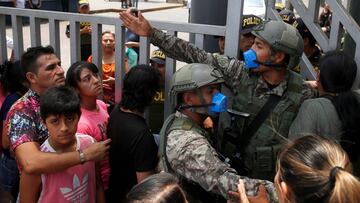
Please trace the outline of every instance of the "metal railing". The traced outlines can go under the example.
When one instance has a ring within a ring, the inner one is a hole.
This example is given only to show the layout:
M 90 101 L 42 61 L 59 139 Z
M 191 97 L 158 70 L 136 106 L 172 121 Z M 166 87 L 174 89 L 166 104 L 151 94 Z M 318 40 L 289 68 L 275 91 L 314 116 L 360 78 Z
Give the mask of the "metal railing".
M 101 36 L 103 25 L 113 25 L 115 28 L 115 36 L 116 41 L 115 45 L 116 65 L 115 97 L 118 102 L 121 98 L 121 80 L 124 74 L 125 40 L 125 28 L 122 23 L 118 18 L 90 15 L 38 10 L 22 9 L 0 7 L 0 61 L 3 62 L 7 57 L 5 16 L 10 14 L 12 21 L 12 27 L 14 42 L 14 50 L 15 56 L 18 60 L 24 51 L 22 23 L 22 16 L 30 17 L 30 24 L 31 46 L 37 46 L 41 45 L 40 23 L 45 19 L 49 25 L 49 32 L 50 45 L 54 47 L 56 54 L 60 57 L 60 49 L 64 46 L 60 41 L 60 34 L 59 25 L 60 21 L 70 21 L 70 60 L 72 64 L 80 59 L 80 35 L 79 30 L 80 22 L 90 22 L 92 27 L 92 49 L 93 63 L 100 67 L 102 62 Z M 195 33 L 195 45 L 202 49 L 204 44 L 204 35 L 211 35 L 226 36 L 225 45 L 225 54 L 231 57 L 238 57 L 239 51 L 239 31 L 241 28 L 241 12 L 243 5 L 243 1 L 235 0 L 228 0 L 228 7 L 227 24 L 223 26 L 168 22 L 160 21 L 151 21 L 151 24 L 155 27 L 162 30 L 166 30 L 168 34 L 177 36 L 178 32 Z M 340 35 L 342 27 L 345 27 L 347 32 L 354 40 L 358 45 L 360 42 L 360 29 L 353 19 L 339 3 L 335 0 L 327 0 L 333 11 L 333 16 L 331 28 L 330 39 L 323 33 L 317 22 L 320 4 L 320 0 L 311 0 L 307 8 L 301 0 L 291 0 L 292 4 L 318 42 L 322 49 L 326 51 L 339 48 L 341 35 Z M 139 63 L 144 64 L 149 64 L 150 46 L 149 39 L 144 37 L 140 37 L 140 52 Z M 171 78 L 176 68 L 176 62 L 167 56 L 166 63 L 165 92 L 169 92 L 169 86 Z M 307 57 L 303 54 L 300 66 L 305 77 L 314 79 L 316 75 Z M 267 18 L 282 20 L 275 9 L 275 0 L 267 0 Z M 166 94 L 165 94 L 164 111 L 165 117 L 172 112 L 169 101 Z M 356 47 L 355 61 L 360 65 L 360 46 Z M 359 81 L 359 77 L 357 77 L 357 85 Z
M 30 17 L 30 34 L 31 46 L 37 46 L 41 45 L 41 33 L 40 26 L 44 21 L 48 21 L 49 44 L 53 47 L 59 58 L 61 53 L 60 49 L 65 45 L 60 43 L 60 34 L 59 23 L 62 21 L 69 21 L 70 25 L 70 60 L 71 64 L 80 60 L 80 22 L 87 22 L 91 23 L 92 31 L 92 53 L 93 63 L 100 67 L 102 62 L 101 39 L 103 25 L 113 25 L 115 28 L 115 53 L 116 61 L 115 66 L 117 67 L 115 71 L 115 95 L 116 101 L 120 101 L 121 97 L 121 88 L 123 75 L 125 74 L 124 64 L 125 50 L 125 28 L 122 23 L 118 18 L 79 14 L 39 10 L 21 9 L 4 7 L 0 7 L 0 61 L 3 62 L 7 57 L 5 16 L 10 14 L 12 21 L 12 28 L 14 43 L 14 50 L 15 58 L 19 60 L 24 51 L 23 30 L 22 17 Z M 216 26 L 196 24 L 169 22 L 151 21 L 151 24 L 158 29 L 165 30 L 170 34 L 177 36 L 177 32 L 186 32 L 195 34 L 195 43 L 199 48 L 203 48 L 204 40 L 204 35 L 214 35 L 225 36 L 225 26 Z M 139 64 L 149 64 L 150 43 L 148 38 L 144 37 L 140 37 L 140 49 Z M 176 69 L 176 64 L 174 60 L 168 57 L 166 61 L 165 92 L 169 91 L 169 85 L 172 75 Z M 170 103 L 165 93 L 164 111 L 165 117 L 171 113 Z M 230 34 L 228 40 L 232 40 L 233 44 L 237 44 L 238 38 L 234 39 Z M 234 45 L 229 45 L 228 48 Z
M 354 41 L 356 45 L 360 45 L 360 27 L 351 16 L 341 2 L 334 0 L 326 0 L 324 1 L 330 5 L 332 12 L 332 20 L 331 24 L 330 37 L 329 37 L 322 31 L 318 21 L 321 0 L 308 0 L 308 5 L 305 5 L 303 1 L 299 0 L 289 0 L 296 11 L 296 12 L 302 19 L 309 30 L 316 40 L 323 51 L 336 50 L 340 48 L 341 43 L 341 39 L 344 35 L 344 31 L 351 36 Z M 316 74 L 310 62 L 304 54 L 303 55 L 300 65 L 302 68 L 302 73 L 305 77 L 316 79 Z M 282 20 L 275 9 L 275 0 L 268 0 L 267 10 L 267 14 L 268 18 Z M 358 68 L 360 68 L 360 46 L 356 46 L 355 56 L 355 60 L 358 65 Z M 358 71 L 356 79 L 353 86 L 354 89 L 358 89 L 360 81 L 360 71 Z M 347 1 L 343 4 L 347 5 L 349 3 Z

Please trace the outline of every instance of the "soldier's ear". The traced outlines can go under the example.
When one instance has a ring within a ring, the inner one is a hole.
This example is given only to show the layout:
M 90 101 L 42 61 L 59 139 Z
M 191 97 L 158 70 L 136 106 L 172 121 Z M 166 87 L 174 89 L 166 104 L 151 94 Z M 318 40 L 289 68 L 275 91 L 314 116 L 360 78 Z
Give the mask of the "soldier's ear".
M 275 56 L 274 58 L 274 62 L 277 64 L 285 63 L 284 62 L 286 56 L 284 52 L 276 52 L 274 56 Z

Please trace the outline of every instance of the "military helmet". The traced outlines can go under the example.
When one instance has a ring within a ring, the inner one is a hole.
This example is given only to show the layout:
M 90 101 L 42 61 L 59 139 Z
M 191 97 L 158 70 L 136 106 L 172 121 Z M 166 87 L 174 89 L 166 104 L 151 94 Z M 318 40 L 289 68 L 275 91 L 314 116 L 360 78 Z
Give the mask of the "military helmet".
M 273 50 L 283 52 L 289 55 L 289 61 L 286 68 L 292 68 L 299 64 L 301 56 L 303 52 L 304 47 L 302 38 L 297 29 L 290 25 L 282 21 L 278 21 L 270 20 L 271 21 L 266 21 L 262 24 L 258 25 L 252 32 L 252 34 L 269 44 Z
M 178 70 L 174 73 L 171 81 L 169 94 L 170 102 L 174 107 L 179 107 L 178 98 L 178 94 L 187 91 L 194 90 L 207 85 L 219 84 L 224 82 L 223 78 L 221 73 L 212 66 L 205 64 L 191 63 L 193 64 L 188 64 L 184 66 Z

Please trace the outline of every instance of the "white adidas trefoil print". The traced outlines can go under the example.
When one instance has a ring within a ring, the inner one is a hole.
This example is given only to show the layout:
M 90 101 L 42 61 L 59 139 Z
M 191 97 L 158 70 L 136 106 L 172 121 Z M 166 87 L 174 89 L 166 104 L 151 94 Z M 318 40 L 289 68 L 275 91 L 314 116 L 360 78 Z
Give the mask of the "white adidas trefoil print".
M 64 187 L 60 188 L 61 193 L 63 194 L 64 198 L 70 202 L 75 203 L 83 203 L 88 202 L 89 198 L 89 196 L 86 192 L 86 191 L 88 187 L 88 173 L 86 173 L 82 179 L 81 183 L 76 173 L 73 177 L 73 188 Z

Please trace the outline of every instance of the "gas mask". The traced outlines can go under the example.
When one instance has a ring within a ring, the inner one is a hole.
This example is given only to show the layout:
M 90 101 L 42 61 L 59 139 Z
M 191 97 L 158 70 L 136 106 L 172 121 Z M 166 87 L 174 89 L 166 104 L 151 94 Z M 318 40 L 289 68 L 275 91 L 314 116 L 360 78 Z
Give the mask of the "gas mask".
M 223 94 L 219 92 L 217 92 L 213 97 L 211 102 L 210 104 L 192 105 L 183 105 L 179 108 L 187 108 L 191 110 L 193 112 L 201 114 L 206 116 L 210 116 L 214 118 L 218 117 L 221 112 L 225 112 L 227 109 L 227 97 Z
M 282 64 L 276 64 L 271 62 L 273 61 L 269 60 L 264 61 L 266 62 L 261 62 L 257 60 L 256 52 L 252 49 L 249 49 L 249 50 L 243 53 L 245 66 L 243 66 L 247 69 L 258 69 L 260 64 L 265 66 L 278 69 L 279 68 L 286 67 L 286 65 Z
M 209 115 L 218 114 L 227 110 L 227 97 L 223 94 L 219 92 L 215 94 L 212 99 L 212 104 L 209 109 Z
M 259 64 L 256 57 L 256 52 L 252 49 L 250 47 L 250 49 L 243 53 L 244 57 L 245 67 L 247 69 L 257 69 L 259 68 Z

